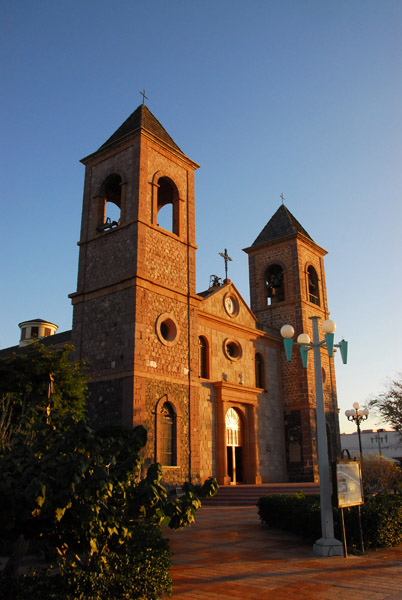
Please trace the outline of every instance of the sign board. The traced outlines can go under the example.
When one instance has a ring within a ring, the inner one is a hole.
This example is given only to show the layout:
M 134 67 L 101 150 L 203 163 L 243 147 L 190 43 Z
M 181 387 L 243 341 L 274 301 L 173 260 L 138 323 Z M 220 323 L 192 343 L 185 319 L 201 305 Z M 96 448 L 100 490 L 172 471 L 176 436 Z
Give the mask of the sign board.
M 336 464 L 336 474 L 338 497 L 338 507 L 342 508 L 350 506 L 360 505 L 364 503 L 362 488 L 361 467 L 360 462 L 352 461 L 350 462 L 340 462 Z

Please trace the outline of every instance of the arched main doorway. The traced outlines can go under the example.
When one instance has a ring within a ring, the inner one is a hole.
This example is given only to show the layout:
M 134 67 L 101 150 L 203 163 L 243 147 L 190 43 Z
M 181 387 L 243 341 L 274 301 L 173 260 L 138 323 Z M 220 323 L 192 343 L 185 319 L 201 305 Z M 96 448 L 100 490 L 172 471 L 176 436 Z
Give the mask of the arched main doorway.
M 226 439 L 227 465 L 227 472 L 232 484 L 243 482 L 243 431 L 241 418 L 238 412 L 233 408 L 229 408 L 225 417 Z

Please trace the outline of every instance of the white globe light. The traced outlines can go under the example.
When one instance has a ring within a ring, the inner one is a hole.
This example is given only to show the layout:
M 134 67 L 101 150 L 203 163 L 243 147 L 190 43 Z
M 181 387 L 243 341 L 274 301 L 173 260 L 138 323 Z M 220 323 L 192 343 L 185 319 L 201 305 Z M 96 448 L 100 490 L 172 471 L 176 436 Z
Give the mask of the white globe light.
M 356 403 L 353 403 L 353 408 L 357 410 L 360 408 L 360 404 L 358 402 L 354 402 Z
M 322 329 L 324 332 L 325 333 L 334 333 L 336 329 L 336 325 L 335 321 L 328 319 L 329 320 L 325 320 L 322 324 Z
M 301 333 L 297 338 L 297 342 L 300 344 L 308 344 L 310 343 L 310 339 L 309 335 L 305 333 Z
M 357 411 L 355 411 L 357 410 L 353 408 L 351 409 L 350 410 L 350 414 L 351 416 L 355 416 Z
M 347 417 L 351 416 L 351 412 L 349 409 L 345 411 L 345 416 Z
M 286 324 L 284 325 L 283 325 L 280 331 L 282 337 L 288 339 L 288 338 L 292 338 L 294 335 L 294 329 L 291 325 L 287 324 Z
M 368 416 L 369 414 L 369 410 L 366 406 L 366 408 L 362 409 L 362 413 L 364 416 Z

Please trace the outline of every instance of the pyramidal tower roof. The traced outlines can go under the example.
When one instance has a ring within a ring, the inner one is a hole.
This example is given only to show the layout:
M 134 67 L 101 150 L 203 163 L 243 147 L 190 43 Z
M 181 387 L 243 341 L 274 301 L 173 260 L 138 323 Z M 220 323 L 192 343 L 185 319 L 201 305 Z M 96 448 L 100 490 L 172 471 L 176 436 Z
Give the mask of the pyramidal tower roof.
M 269 242 L 276 239 L 299 233 L 310 239 L 313 239 L 286 207 L 283 203 L 271 218 L 251 246 L 254 246 Z
M 179 151 L 182 152 L 181 150 L 174 141 L 161 124 L 151 112 L 145 104 L 141 104 L 99 149 L 102 150 L 123 138 L 141 129 L 146 130 L 155 136 Z

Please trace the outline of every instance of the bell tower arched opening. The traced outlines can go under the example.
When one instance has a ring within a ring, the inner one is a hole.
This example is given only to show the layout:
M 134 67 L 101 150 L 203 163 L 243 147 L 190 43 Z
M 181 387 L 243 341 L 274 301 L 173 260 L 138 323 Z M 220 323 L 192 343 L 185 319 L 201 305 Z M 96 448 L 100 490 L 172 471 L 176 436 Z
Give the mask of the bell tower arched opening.
M 96 231 L 99 233 L 112 229 L 120 225 L 122 212 L 122 178 L 117 174 L 112 174 L 107 177 L 102 186 L 100 194 L 97 200 Z
M 162 177 L 158 180 L 157 203 L 157 222 L 158 226 L 179 236 L 180 234 L 179 196 L 177 188 L 171 179 L 167 177 Z
M 308 285 L 309 301 L 315 305 L 320 306 L 319 282 L 317 273 L 313 266 L 309 266 L 307 270 Z
M 278 264 L 272 264 L 266 271 L 265 277 L 266 283 L 266 289 L 267 305 L 271 305 L 284 301 L 285 297 L 284 276 L 282 267 Z

